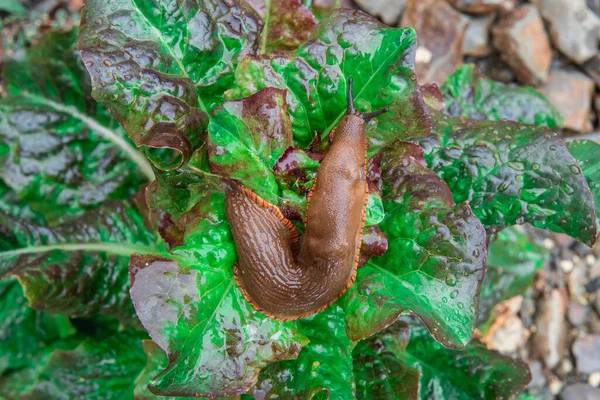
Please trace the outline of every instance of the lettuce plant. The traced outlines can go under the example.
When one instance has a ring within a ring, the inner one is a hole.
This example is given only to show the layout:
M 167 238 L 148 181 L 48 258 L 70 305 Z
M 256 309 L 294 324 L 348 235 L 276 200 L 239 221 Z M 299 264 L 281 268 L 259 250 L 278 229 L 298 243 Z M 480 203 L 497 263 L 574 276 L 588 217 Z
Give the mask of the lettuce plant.
M 524 389 L 531 377 L 525 364 L 489 350 L 473 338 L 475 328 L 489 316 L 496 303 L 525 291 L 546 255 L 512 225 L 526 224 L 567 234 L 590 246 L 596 241 L 600 190 L 598 145 L 585 140 L 566 144 L 551 130 L 562 125 L 561 115 L 534 89 L 515 89 L 487 80 L 471 66 L 461 67 L 442 88 L 418 85 L 414 71 L 415 31 L 387 27 L 357 10 L 335 9 L 314 17 L 310 3 L 297 0 L 150 0 L 87 0 L 79 30 L 49 32 L 19 58 L 8 61 L 3 72 L 6 97 L 0 101 L 0 279 L 0 396 L 9 399 L 148 399 L 185 397 L 279 399 L 437 399 L 510 398 Z M 370 192 L 358 279 L 345 295 L 325 311 L 297 321 L 279 322 L 260 314 L 247 303 L 234 282 L 235 251 L 219 179 L 234 178 L 277 206 L 301 230 L 307 194 L 329 144 L 332 131 L 345 113 L 347 78 L 354 80 L 356 107 L 362 111 L 390 107 L 390 111 L 368 125 Z

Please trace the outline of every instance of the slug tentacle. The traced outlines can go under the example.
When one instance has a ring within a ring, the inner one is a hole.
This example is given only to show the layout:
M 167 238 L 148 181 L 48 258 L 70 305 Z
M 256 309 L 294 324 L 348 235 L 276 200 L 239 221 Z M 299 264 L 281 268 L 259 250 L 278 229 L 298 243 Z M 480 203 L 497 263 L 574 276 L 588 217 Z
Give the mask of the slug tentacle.
M 348 81 L 348 113 L 337 127 L 333 142 L 319 169 L 308 198 L 304 236 L 298 249 L 298 233 L 293 224 L 283 216 L 276 206 L 266 201 L 236 182 L 229 180 L 223 182 L 226 198 L 226 209 L 235 242 L 238 259 L 234 272 L 237 283 L 247 301 L 258 311 L 270 317 L 280 320 L 292 320 L 310 315 L 322 310 L 338 299 L 354 282 L 359 261 L 368 195 L 368 188 L 366 180 L 366 155 L 367 151 L 366 122 L 387 110 L 362 115 L 355 110 L 352 98 L 352 80 Z

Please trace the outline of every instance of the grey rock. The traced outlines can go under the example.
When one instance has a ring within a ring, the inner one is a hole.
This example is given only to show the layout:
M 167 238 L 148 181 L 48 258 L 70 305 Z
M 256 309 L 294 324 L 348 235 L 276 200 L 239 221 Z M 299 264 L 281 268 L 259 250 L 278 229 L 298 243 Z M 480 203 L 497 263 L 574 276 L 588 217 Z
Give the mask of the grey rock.
M 355 0 L 356 4 L 363 10 L 374 16 L 381 18 L 382 21 L 390 26 L 397 25 L 401 16 L 405 9 L 407 0 Z
M 577 371 L 584 374 L 591 374 L 595 372 L 600 372 L 600 335 L 586 335 L 576 339 L 572 346 L 572 351 L 576 359 Z
M 578 327 L 584 324 L 587 320 L 591 311 L 589 307 L 578 303 L 578 302 L 571 301 L 568 307 L 568 317 L 569 321 L 573 326 Z
M 580 383 L 568 386 L 564 389 L 560 395 L 560 400 L 600 400 L 600 389 L 595 388 L 589 385 Z
M 585 0 L 532 0 L 549 24 L 551 37 L 557 48 L 572 60 L 579 64 L 583 64 L 598 53 L 598 47 L 600 40 L 600 17 L 593 12 L 587 5 Z
M 491 44 L 491 27 L 496 18 L 496 14 L 491 14 L 487 16 L 470 18 L 469 24 L 465 34 L 463 45 L 463 53 L 467 55 L 478 57 L 485 57 L 489 55 L 493 52 L 493 48 Z
M 583 68 L 590 77 L 593 78 L 597 86 L 600 87 L 600 53 L 593 57 L 583 65 Z

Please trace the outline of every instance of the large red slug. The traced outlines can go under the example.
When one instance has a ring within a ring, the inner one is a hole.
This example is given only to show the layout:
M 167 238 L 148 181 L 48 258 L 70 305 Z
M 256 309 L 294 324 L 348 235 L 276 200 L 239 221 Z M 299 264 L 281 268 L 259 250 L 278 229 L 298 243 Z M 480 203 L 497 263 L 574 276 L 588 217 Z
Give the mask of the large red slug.
M 284 217 L 276 206 L 265 201 L 243 186 L 233 181 L 225 181 L 223 185 L 226 195 L 226 210 L 233 234 L 238 258 L 234 271 L 237 283 L 247 301 L 258 311 L 272 318 L 280 320 L 293 320 L 313 314 L 324 309 L 338 299 L 355 280 L 362 237 L 368 193 L 366 177 L 366 161 L 367 147 L 366 124 L 370 119 L 387 111 L 387 108 L 374 113 L 362 114 L 355 110 L 352 97 L 352 79 L 348 80 L 348 106 L 347 113 L 336 128 L 333 142 L 318 171 L 317 176 L 308 197 L 305 232 L 299 247 L 297 231 L 291 222 Z

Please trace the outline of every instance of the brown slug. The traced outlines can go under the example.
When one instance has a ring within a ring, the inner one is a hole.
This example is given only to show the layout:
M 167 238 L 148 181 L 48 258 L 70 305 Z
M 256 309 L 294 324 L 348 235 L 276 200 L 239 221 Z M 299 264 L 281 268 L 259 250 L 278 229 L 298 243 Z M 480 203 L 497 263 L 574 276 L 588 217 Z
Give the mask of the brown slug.
M 322 162 L 309 195 L 306 216 L 306 229 L 299 247 L 299 235 L 293 224 L 285 218 L 277 207 L 269 203 L 238 183 L 230 180 L 223 182 L 226 198 L 226 210 L 233 234 L 238 259 L 234 271 L 237 284 L 248 302 L 258 311 L 276 320 L 293 320 L 311 315 L 322 310 L 337 300 L 354 283 L 359 259 L 368 194 L 366 175 L 366 161 L 367 147 L 366 124 L 370 119 L 387 111 L 387 108 L 374 113 L 362 114 L 355 110 L 352 97 L 352 80 L 348 79 L 348 111 L 336 128 L 331 147 Z

